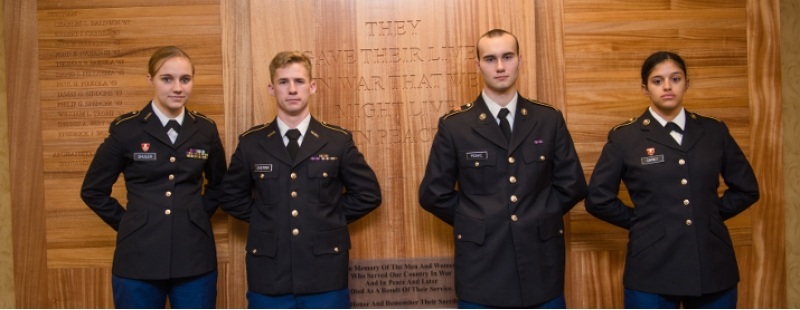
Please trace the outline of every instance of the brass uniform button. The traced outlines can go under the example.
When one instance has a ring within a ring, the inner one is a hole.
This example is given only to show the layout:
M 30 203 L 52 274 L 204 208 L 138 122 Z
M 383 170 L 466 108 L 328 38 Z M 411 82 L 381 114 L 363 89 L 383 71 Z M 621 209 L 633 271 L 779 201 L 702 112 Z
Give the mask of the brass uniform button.
M 168 177 L 169 180 L 172 181 L 175 179 L 175 176 L 172 174 L 171 173 Z
M 462 235 L 460 234 L 458 234 L 456 238 L 459 240 L 463 239 L 462 238 Z
M 685 165 L 686 161 L 683 159 L 681 159 L 678 161 L 679 165 Z
M 290 175 L 290 177 L 292 180 L 296 180 L 297 178 L 297 174 L 294 172 L 293 171 Z
M 291 210 L 293 211 L 291 213 L 292 217 L 296 217 L 299 216 L 299 211 L 295 210 Z
M 541 161 L 543 161 L 547 158 L 543 155 L 541 155 L 540 158 Z
M 176 161 L 176 157 L 172 156 L 172 158 L 171 156 L 169 160 L 172 164 L 173 163 Z
M 171 191 L 167 191 L 165 194 L 166 197 L 171 197 L 172 195 Z
M 334 250 L 333 248 L 334 252 L 338 253 L 340 251 L 338 247 L 334 247 Z
M 290 195 L 291 195 L 292 198 L 297 198 L 298 194 L 296 191 L 292 191 Z
M 515 202 L 514 203 L 518 201 L 518 197 L 515 195 L 511 195 L 510 200 L 511 202 Z
M 687 226 L 691 226 L 693 222 L 692 221 L 691 219 L 687 219 L 685 223 L 686 223 Z
M 477 167 L 481 166 L 480 165 L 480 164 L 477 160 L 475 163 L 474 161 L 474 166 Z
M 684 205 L 689 205 L 690 203 L 690 201 L 688 199 L 684 199 L 683 202 Z
M 265 177 L 265 176 L 263 173 L 259 175 L 260 180 L 261 179 L 264 179 Z
M 511 218 L 512 221 L 514 222 L 518 221 L 518 217 L 516 215 L 512 215 Z
M 170 209 L 166 209 L 164 213 L 166 214 L 164 215 L 169 215 L 171 214 L 171 210 Z
M 509 182 L 513 184 L 515 184 L 517 181 L 517 179 L 513 176 L 512 175 L 509 179 Z
M 688 180 L 684 178 L 685 179 L 681 179 L 681 184 L 684 185 L 688 184 Z
M 299 235 L 300 232 L 299 229 L 293 229 L 292 231 L 292 235 L 296 236 Z
M 515 163 L 515 159 L 513 157 L 509 157 L 508 160 L 508 161 L 510 164 L 514 164 Z
M 558 231 L 560 235 L 563 235 L 564 231 L 563 229 L 559 229 L 559 231 Z

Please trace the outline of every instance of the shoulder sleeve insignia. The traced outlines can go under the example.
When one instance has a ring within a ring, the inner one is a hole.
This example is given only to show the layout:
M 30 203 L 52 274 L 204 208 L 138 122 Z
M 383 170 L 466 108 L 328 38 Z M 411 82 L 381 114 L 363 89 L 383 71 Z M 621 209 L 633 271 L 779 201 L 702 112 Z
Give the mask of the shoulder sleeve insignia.
M 322 126 L 331 130 L 339 132 L 343 134 L 348 135 L 350 134 L 347 130 L 341 127 L 335 125 L 329 124 L 325 122 L 320 122 L 320 123 Z
M 473 107 L 474 107 L 474 103 L 469 102 L 461 106 L 458 106 L 453 109 L 447 113 L 441 119 L 445 119 L 453 115 L 454 115 L 465 112 L 469 110 Z
M 214 120 L 196 111 L 190 111 L 190 113 L 189 114 L 206 120 L 213 124 L 215 124 Z
M 632 118 L 627 121 L 617 125 L 612 128 L 612 131 L 616 130 L 619 128 L 627 126 L 632 124 L 636 122 L 637 118 L 638 117 L 633 117 L 635 118 Z
M 242 137 L 243 137 L 254 132 L 256 132 L 265 129 L 271 123 L 265 123 L 267 124 L 258 125 L 251 128 L 246 131 L 239 136 Z
M 534 104 L 546 107 L 559 111 L 559 109 L 554 106 L 537 100 L 529 98 L 526 97 L 527 100 Z
M 131 119 L 134 118 L 139 115 L 139 111 L 134 111 L 121 115 L 114 119 L 113 123 L 114 125 L 118 125 L 123 122 Z

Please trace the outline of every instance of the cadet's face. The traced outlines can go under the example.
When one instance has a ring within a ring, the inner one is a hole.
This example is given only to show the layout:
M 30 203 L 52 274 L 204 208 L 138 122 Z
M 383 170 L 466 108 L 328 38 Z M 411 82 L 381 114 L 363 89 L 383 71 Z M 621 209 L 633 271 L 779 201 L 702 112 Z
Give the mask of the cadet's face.
M 278 105 L 279 113 L 289 116 L 303 116 L 308 113 L 308 101 L 311 95 L 315 93 L 316 89 L 316 83 L 310 79 L 309 75 L 305 67 L 298 63 L 292 63 L 276 70 L 274 79 L 269 87 L 270 94 L 276 98 Z
M 516 91 L 515 86 L 522 61 L 517 51 L 515 39 L 510 35 L 505 34 L 499 37 L 485 37 L 479 40 L 478 45 L 480 52 L 480 56 L 477 62 L 477 68 L 481 72 L 485 85 L 485 90 L 498 94 L 505 94 Z
M 647 85 L 642 85 L 642 92 L 649 97 L 651 101 L 651 106 L 662 116 L 669 115 L 673 116 L 680 111 L 684 94 L 688 87 L 688 81 L 683 70 L 672 60 L 667 60 L 655 66 L 652 70 L 647 79 Z
M 154 98 L 154 102 L 157 108 L 168 116 L 174 117 L 181 113 L 182 110 L 188 100 L 191 93 L 193 84 L 192 65 L 188 59 L 181 57 L 174 57 L 165 61 L 154 76 L 148 76 L 149 83 L 153 86 L 155 91 Z

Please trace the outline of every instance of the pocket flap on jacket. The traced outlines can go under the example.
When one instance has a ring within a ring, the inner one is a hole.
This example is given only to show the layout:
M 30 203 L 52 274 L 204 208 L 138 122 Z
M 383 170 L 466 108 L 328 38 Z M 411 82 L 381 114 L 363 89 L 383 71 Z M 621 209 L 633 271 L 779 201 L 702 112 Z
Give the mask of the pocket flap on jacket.
M 564 226 L 563 215 L 558 213 L 546 217 L 540 220 L 539 219 L 538 228 L 539 236 L 541 241 L 546 241 L 553 238 L 557 237 L 561 237 L 565 234 Z
M 453 232 L 457 242 L 462 241 L 466 241 L 475 243 L 481 245 L 484 243 L 486 231 L 486 225 L 484 221 L 480 220 L 476 220 L 466 216 L 456 214 L 454 224 L 454 228 Z
M 349 232 L 346 228 L 335 230 L 315 233 L 312 238 L 312 250 L 314 255 L 337 254 L 347 252 L 351 247 Z
M 255 256 L 259 256 L 274 257 L 276 253 L 277 249 L 277 237 L 275 234 L 264 232 L 255 232 L 250 234 L 247 241 L 246 249 L 247 253 Z

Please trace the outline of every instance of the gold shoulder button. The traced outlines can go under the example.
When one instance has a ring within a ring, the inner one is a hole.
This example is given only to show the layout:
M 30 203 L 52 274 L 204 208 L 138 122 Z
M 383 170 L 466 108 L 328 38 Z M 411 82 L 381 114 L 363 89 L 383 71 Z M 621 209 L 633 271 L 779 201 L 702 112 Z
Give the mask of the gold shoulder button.
M 139 111 L 134 111 L 121 115 L 114 119 L 113 123 L 115 124 L 113 125 L 118 125 L 121 123 L 134 118 L 139 115 Z
M 474 107 L 474 103 L 469 102 L 461 106 L 458 106 L 453 109 L 444 115 L 442 118 L 445 119 L 453 115 L 454 115 L 465 112 L 469 110 Z
M 326 123 L 327 122 L 320 122 L 322 126 L 331 130 L 339 132 L 343 134 L 348 135 L 350 134 L 347 130 L 339 126 L 334 125 Z
M 612 128 L 612 131 L 616 130 L 619 128 L 627 126 L 632 124 L 636 122 L 637 118 L 638 117 L 633 117 L 635 118 L 632 118 L 627 121 L 617 125 Z
M 264 129 L 268 127 L 270 123 L 266 123 L 266 124 L 259 125 L 252 127 L 240 135 L 240 137 L 243 137 L 247 135 Z

